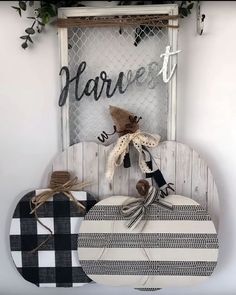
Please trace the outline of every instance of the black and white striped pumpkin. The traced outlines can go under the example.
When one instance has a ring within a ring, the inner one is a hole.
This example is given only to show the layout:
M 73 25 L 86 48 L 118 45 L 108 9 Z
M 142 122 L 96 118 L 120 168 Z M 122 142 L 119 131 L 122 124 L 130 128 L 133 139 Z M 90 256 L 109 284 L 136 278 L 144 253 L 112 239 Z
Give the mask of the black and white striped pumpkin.
M 128 286 L 136 288 L 158 288 L 190 286 L 203 281 L 212 274 L 217 263 L 218 251 L 218 240 L 216 230 L 208 213 L 195 201 L 189 198 L 178 195 L 169 195 L 164 199 L 173 204 L 173 210 L 169 210 L 158 205 L 148 207 L 144 216 L 139 225 L 132 230 L 127 227 L 128 220 L 121 213 L 122 205 L 131 197 L 119 196 L 107 198 L 99 202 L 87 213 L 79 231 L 78 246 L 80 263 L 86 274 L 95 282 L 107 285 L 118 286 Z

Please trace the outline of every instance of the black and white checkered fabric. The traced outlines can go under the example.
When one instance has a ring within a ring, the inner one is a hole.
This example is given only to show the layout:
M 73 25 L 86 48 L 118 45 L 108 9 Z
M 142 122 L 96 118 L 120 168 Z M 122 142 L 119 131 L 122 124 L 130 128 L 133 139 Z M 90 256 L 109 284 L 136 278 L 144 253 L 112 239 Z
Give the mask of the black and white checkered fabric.
M 33 254 L 29 252 L 35 248 L 48 237 L 49 232 L 35 219 L 34 214 L 30 214 L 30 199 L 36 194 L 42 192 L 42 190 L 37 190 L 29 193 L 22 198 L 15 209 L 10 228 L 10 243 L 11 253 L 16 267 L 24 279 L 40 287 L 76 287 L 81 286 L 91 281 L 86 275 L 82 269 L 79 262 L 77 250 L 77 241 L 78 231 L 85 214 L 84 210 L 81 210 L 63 194 L 57 194 L 40 207 L 37 211 L 38 216 L 41 222 L 52 230 L 53 235 L 49 241 Z M 97 202 L 91 195 L 83 191 L 72 192 L 76 199 L 80 201 L 86 208 L 86 213 Z

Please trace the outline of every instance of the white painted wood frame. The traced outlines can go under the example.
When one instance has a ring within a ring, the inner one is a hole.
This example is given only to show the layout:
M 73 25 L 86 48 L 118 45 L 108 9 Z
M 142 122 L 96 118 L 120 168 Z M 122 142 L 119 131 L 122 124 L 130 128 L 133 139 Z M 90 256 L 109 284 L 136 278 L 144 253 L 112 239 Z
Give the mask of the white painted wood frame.
M 103 16 L 126 15 L 156 15 L 161 14 L 178 15 L 178 4 L 171 4 L 163 5 L 147 5 L 107 7 L 96 8 L 92 7 L 84 7 L 62 8 L 58 9 L 58 17 L 61 18 L 79 17 L 92 16 Z M 176 140 L 176 102 L 177 90 L 176 88 L 177 80 L 176 70 L 168 86 L 168 115 L 167 138 L 169 140 Z M 69 98 L 66 103 L 61 109 L 61 139 L 62 151 L 70 146 L 69 130 Z M 60 67 L 68 66 L 68 28 L 59 28 L 58 30 L 60 54 Z M 168 32 L 169 44 L 174 52 L 177 50 L 177 45 L 178 29 L 174 28 L 168 28 Z M 171 59 L 170 67 L 177 62 L 177 57 L 175 54 Z M 169 20 L 169 25 L 178 25 L 178 18 L 173 20 Z M 63 77 L 61 79 L 61 89 L 64 84 Z

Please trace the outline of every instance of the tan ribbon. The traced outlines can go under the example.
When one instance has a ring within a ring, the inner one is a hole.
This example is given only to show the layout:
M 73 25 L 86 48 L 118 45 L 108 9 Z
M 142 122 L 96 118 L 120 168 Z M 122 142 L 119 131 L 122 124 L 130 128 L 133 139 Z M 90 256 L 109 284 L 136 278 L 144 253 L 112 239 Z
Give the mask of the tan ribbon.
M 147 165 L 143 153 L 143 147 L 154 148 L 159 144 L 160 140 L 160 135 L 154 135 L 137 130 L 137 131 L 133 133 L 129 133 L 122 136 L 118 139 L 116 144 L 111 152 L 108 157 L 106 176 L 110 182 L 113 178 L 115 167 L 120 166 L 123 162 L 125 155 L 129 150 L 129 144 L 132 143 L 139 154 L 139 167 L 143 173 L 149 173 L 153 172 Z
M 52 236 L 52 230 L 41 222 L 37 214 L 37 209 L 41 206 L 56 194 L 58 193 L 62 193 L 71 201 L 73 201 L 76 206 L 84 210 L 86 209 L 85 206 L 76 199 L 71 191 L 72 190 L 77 191 L 84 187 L 88 185 L 90 185 L 90 183 L 80 183 L 79 184 L 77 176 L 73 179 L 68 181 L 64 184 L 55 185 L 52 189 L 45 190 L 32 198 L 30 201 L 30 206 L 31 210 L 30 214 L 34 214 L 36 219 L 43 227 L 49 231 L 49 234 L 47 238 L 35 248 L 29 252 L 34 253 L 44 245 Z

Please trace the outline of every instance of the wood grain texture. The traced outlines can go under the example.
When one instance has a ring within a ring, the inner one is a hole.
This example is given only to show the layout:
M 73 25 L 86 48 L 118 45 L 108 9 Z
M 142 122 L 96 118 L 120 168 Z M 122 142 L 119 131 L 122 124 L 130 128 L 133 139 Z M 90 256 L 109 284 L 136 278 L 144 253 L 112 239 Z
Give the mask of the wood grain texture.
M 98 151 L 99 171 L 98 175 L 99 179 L 99 198 L 102 199 L 107 196 L 110 196 L 114 194 L 113 185 L 113 181 L 109 185 L 105 176 L 107 161 L 108 156 L 113 147 L 113 145 L 108 146 L 98 145 Z
M 138 154 L 134 147 L 131 147 L 130 150 L 130 155 L 131 167 L 128 169 L 125 170 L 129 170 L 129 179 L 128 183 L 129 191 L 128 195 L 133 196 L 137 196 L 139 195 L 136 189 L 136 184 L 140 179 L 144 178 L 144 176 L 138 166 Z M 151 184 L 151 179 L 150 182 Z M 148 178 L 147 180 L 149 180 Z
M 165 141 L 167 142 L 163 142 L 157 150 L 161 151 L 160 152 L 160 169 L 165 179 L 168 183 L 172 183 L 174 184 L 174 188 L 176 188 L 176 183 L 175 179 L 176 171 L 176 142 L 172 141 Z
M 138 156 L 137 151 L 132 147 L 130 151 L 131 167 L 127 169 L 122 166 L 118 167 L 115 171 L 113 180 L 110 184 L 105 177 L 106 166 L 108 156 L 114 145 L 106 146 L 101 145 L 91 142 L 85 142 L 73 145 L 57 156 L 53 163 L 53 171 L 58 170 L 69 170 L 72 174 L 77 176 L 82 181 L 91 181 L 92 183 L 86 190 L 102 199 L 114 195 L 122 195 L 137 196 L 136 185 L 138 180 L 145 177 L 140 170 L 138 166 Z M 211 172 L 204 160 L 200 157 L 198 153 L 186 145 L 172 141 L 166 141 L 159 144 L 159 146 L 151 151 L 153 157 L 157 165 L 161 170 L 167 182 L 174 183 L 176 193 L 193 199 L 199 203 L 208 210 L 211 215 L 216 228 L 218 229 L 219 217 L 219 200 L 215 182 Z
M 177 192 L 181 195 L 188 197 L 192 197 L 192 156 L 193 150 L 191 149 L 187 146 L 183 144 L 179 143 L 180 144 L 176 144 L 176 158 L 175 156 L 176 162 L 175 182 L 176 188 L 176 192 Z
M 192 198 L 202 205 L 205 208 L 207 208 L 207 185 L 208 173 L 208 169 L 206 164 L 194 150 L 192 153 Z

